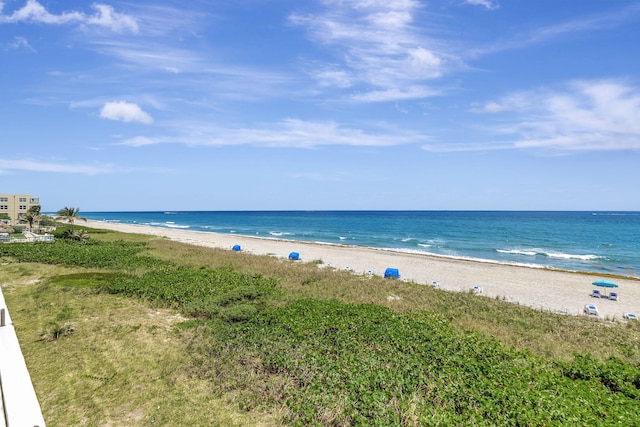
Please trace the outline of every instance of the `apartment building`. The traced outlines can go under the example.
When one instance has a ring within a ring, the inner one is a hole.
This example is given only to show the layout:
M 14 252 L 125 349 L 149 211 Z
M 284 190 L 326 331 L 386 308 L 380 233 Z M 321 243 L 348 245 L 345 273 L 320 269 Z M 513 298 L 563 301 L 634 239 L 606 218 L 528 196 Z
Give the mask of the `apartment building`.
M 18 225 L 21 217 L 34 205 L 40 205 L 39 199 L 38 197 L 34 197 L 28 194 L 8 194 L 0 193 L 0 214 L 8 214 L 10 225 Z

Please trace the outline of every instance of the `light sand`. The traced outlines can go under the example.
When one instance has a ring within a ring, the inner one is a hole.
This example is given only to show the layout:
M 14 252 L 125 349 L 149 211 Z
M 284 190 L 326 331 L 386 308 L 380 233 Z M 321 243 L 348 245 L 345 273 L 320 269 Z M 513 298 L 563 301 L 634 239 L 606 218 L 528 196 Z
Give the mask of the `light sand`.
M 501 296 L 508 301 L 544 310 L 576 315 L 583 314 L 584 304 L 593 304 L 597 306 L 600 318 L 608 317 L 620 320 L 626 311 L 640 315 L 640 280 L 614 279 L 620 286 L 615 290 L 619 296 L 618 302 L 589 296 L 594 287 L 591 283 L 601 277 L 593 275 L 517 266 L 444 258 L 434 256 L 358 247 L 329 245 L 236 235 L 93 221 L 87 221 L 86 226 L 123 232 L 155 235 L 190 244 L 231 250 L 234 245 L 241 245 L 242 251 L 258 255 L 269 255 L 286 258 L 292 250 L 299 253 L 301 262 L 323 260 L 322 266 L 351 270 L 356 274 L 370 274 L 383 275 L 386 268 L 391 267 L 399 269 L 401 280 L 410 281 L 420 284 L 430 284 L 436 280 L 442 289 L 453 291 L 467 291 L 477 285 L 483 289 L 482 296 L 490 297 Z

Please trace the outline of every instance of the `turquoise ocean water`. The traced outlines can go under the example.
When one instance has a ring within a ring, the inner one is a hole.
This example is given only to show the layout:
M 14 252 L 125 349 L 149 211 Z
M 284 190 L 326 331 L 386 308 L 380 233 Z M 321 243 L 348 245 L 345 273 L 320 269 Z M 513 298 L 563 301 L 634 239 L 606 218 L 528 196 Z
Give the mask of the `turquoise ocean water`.
M 169 212 L 81 212 L 81 216 L 93 220 L 145 225 L 157 227 L 253 236 L 329 244 L 362 246 L 500 263 L 518 264 L 574 271 L 585 271 L 635 277 L 640 277 L 640 212 L 445 211 L 245 211 L 241 212 L 223 211 L 173 211 Z

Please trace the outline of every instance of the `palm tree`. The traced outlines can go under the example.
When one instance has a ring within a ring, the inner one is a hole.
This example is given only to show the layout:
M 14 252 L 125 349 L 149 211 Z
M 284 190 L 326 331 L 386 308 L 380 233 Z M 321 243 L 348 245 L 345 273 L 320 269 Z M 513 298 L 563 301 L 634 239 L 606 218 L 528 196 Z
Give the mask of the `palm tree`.
M 30 231 L 33 227 L 33 224 L 40 221 L 41 215 L 41 209 L 40 205 L 34 205 L 29 208 L 29 209 L 19 220 L 28 222 Z
M 71 226 L 71 235 L 75 234 L 74 227 L 75 220 L 81 220 L 85 221 L 87 220 L 79 215 L 80 208 L 66 207 L 57 212 L 56 220 L 66 220 Z

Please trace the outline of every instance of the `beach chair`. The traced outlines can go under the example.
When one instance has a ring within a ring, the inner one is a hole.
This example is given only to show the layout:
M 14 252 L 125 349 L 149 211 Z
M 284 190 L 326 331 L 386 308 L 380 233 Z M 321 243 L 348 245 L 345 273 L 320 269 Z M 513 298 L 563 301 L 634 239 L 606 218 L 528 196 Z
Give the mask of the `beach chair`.
M 610 300 L 616 301 L 618 300 L 618 296 L 616 292 L 610 292 L 609 297 Z
M 591 296 L 593 297 L 600 298 L 603 296 L 598 289 L 593 289 Z
M 588 315 L 598 315 L 598 310 L 596 306 L 592 304 L 586 304 L 584 308 L 584 313 Z

